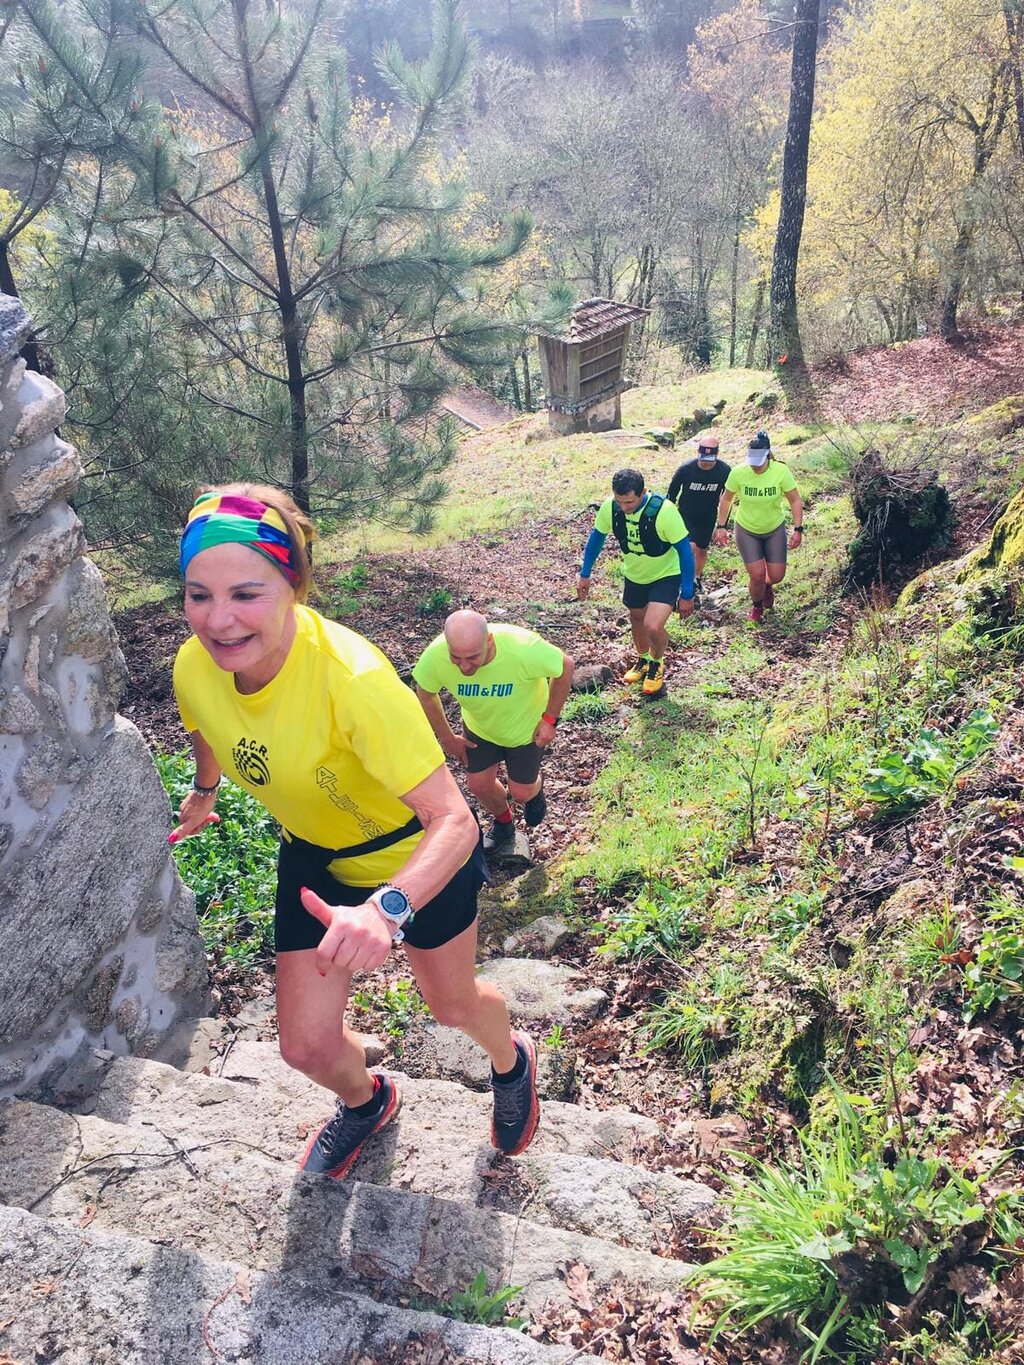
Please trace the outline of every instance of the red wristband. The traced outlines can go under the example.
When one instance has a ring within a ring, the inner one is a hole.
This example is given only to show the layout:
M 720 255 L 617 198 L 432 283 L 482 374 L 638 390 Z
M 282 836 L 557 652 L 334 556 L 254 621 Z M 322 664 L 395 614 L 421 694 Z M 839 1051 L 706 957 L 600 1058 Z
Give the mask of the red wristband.
M 551 716 L 548 712 L 542 714 L 541 720 L 553 726 L 557 726 L 558 722 L 558 717 Z

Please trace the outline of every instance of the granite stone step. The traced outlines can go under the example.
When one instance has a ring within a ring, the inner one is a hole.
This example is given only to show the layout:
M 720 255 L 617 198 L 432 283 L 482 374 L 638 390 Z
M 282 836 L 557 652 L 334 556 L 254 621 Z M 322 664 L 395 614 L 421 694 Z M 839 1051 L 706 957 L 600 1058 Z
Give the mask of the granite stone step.
M 353 1180 L 335 1181 L 307 1174 L 253 1151 L 234 1135 L 219 1139 L 197 1137 L 180 1124 L 176 1133 L 72 1114 L 28 1101 L 0 1102 L 0 1201 L 74 1225 L 82 1224 L 156 1241 L 216 1259 L 241 1259 L 254 1271 L 284 1270 L 326 1290 L 333 1285 L 393 1301 L 420 1294 L 439 1301 L 464 1288 L 483 1270 L 490 1286 L 519 1285 L 523 1302 L 532 1313 L 570 1300 L 562 1271 L 572 1261 L 586 1264 L 594 1289 L 656 1293 L 680 1288 L 690 1267 L 600 1238 L 530 1220 L 528 1207 L 515 1214 Z
M 130 1057 L 109 1059 L 95 1095 L 76 1107 L 113 1122 L 153 1124 L 174 1135 L 185 1124 L 193 1142 L 234 1134 L 278 1160 L 297 1161 L 310 1135 L 333 1110 L 333 1096 L 285 1064 L 272 1044 L 240 1043 L 226 1056 L 222 1076 L 180 1072 L 163 1064 Z M 445 1081 L 399 1077 L 403 1098 L 402 1114 L 364 1152 L 352 1174 L 362 1180 L 477 1203 L 493 1178 L 492 1169 L 500 1159 L 490 1143 L 491 1098 Z M 637 1144 L 658 1135 L 656 1122 L 625 1110 L 589 1111 L 568 1103 L 544 1102 L 539 1132 L 529 1151 L 628 1161 Z
M 596 1361 L 567 1347 L 543 1346 L 512 1330 L 475 1326 L 375 1301 L 333 1285 L 313 1284 L 283 1268 L 260 1274 L 236 1259 L 222 1259 L 96 1228 L 72 1227 L 0 1205 L 0 1352 L 5 1359 L 78 1365 L 184 1365 L 221 1361 L 233 1365 L 406 1365 L 411 1360 L 429 1360 L 432 1365 L 569 1365 Z

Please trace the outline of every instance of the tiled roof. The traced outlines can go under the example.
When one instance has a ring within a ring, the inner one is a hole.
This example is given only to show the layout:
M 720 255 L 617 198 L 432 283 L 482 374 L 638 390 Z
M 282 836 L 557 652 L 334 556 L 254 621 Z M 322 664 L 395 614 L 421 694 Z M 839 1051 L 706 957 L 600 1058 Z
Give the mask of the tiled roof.
M 570 318 L 568 332 L 556 339 L 569 342 L 579 342 L 589 340 L 647 316 L 651 310 L 602 298 L 593 298 L 581 302 L 575 309 Z

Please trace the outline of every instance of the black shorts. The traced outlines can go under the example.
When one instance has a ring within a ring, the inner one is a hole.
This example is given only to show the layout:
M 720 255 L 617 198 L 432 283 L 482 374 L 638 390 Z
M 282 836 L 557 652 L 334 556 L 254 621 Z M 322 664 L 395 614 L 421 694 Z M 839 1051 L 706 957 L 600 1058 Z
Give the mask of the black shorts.
M 645 607 L 652 602 L 667 604 L 675 608 L 679 596 L 680 578 L 679 573 L 671 576 L 659 579 L 649 584 L 639 584 L 627 578 L 624 581 L 622 601 L 627 608 L 636 609 Z
M 464 734 L 476 747 L 467 749 L 467 766 L 470 773 L 482 772 L 503 760 L 509 780 L 522 785 L 530 785 L 537 780 L 544 750 L 532 743 L 520 746 L 501 746 L 479 736 L 464 725 Z
M 688 538 L 693 545 L 702 550 L 707 551 L 710 547 L 716 523 L 712 522 L 705 527 L 697 527 L 692 530 L 688 528 Z
M 338 881 L 328 870 L 329 852 L 299 840 L 281 840 L 278 861 L 278 877 L 275 908 L 275 949 L 277 953 L 316 949 L 327 929 L 303 907 L 299 894 L 303 886 L 309 888 L 329 904 L 353 906 L 362 904 L 375 888 L 352 886 Z M 480 840 L 474 853 L 443 889 L 403 927 L 405 941 L 414 947 L 424 949 L 440 947 L 468 928 L 477 917 L 477 894 L 488 877 Z

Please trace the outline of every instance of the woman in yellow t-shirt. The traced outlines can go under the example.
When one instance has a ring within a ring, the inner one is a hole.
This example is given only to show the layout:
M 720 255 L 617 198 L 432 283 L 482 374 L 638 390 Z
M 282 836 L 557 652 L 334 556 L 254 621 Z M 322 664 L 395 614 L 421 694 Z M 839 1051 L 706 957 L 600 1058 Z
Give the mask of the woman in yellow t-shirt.
M 341 1178 L 353 1167 L 365 1141 L 397 1114 L 401 1099 L 394 1078 L 367 1070 L 364 1050 L 344 1021 L 352 974 L 379 968 L 395 941 L 401 941 L 423 997 L 439 1022 L 460 1027 L 491 1056 L 494 1103 L 491 1142 L 508 1155 L 526 1149 L 539 1119 L 534 1043 L 511 1029 L 506 1004 L 497 988 L 475 976 L 477 893 L 485 875 L 476 822 L 452 778 L 420 705 L 383 655 L 369 641 L 307 608 L 313 527 L 289 497 L 263 485 L 233 484 L 207 491 L 198 497 L 180 541 L 186 616 L 194 634 L 178 653 L 174 673 L 175 696 L 195 754 L 193 789 L 182 805 L 171 842 L 198 834 L 211 822 L 222 775 L 248 789 L 282 825 L 275 917 L 279 1035 L 283 1059 L 340 1097 L 335 1114 L 312 1139 L 300 1163 L 305 1169 Z
M 773 607 L 775 599 L 774 587 L 785 578 L 787 549 L 796 549 L 803 541 L 803 504 L 791 470 L 772 456 L 769 436 L 762 429 L 750 442 L 744 464 L 735 466 L 727 478 L 720 500 L 713 542 L 722 548 L 728 544 L 728 518 L 735 500 L 735 540 L 748 574 L 748 588 L 751 601 L 750 620 L 759 624 L 766 609 Z M 785 532 L 785 505 L 787 501 L 792 511 L 793 525 L 788 541 Z

